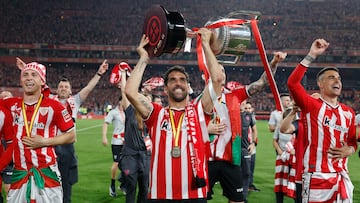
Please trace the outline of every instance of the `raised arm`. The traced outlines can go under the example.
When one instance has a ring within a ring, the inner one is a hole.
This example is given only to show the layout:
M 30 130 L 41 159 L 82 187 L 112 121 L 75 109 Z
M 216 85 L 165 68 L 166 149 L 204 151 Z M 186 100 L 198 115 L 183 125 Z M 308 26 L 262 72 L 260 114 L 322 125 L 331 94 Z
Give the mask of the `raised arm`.
M 211 30 L 205 28 L 201 28 L 198 32 L 201 36 L 203 50 L 206 58 L 207 65 L 209 72 L 211 80 L 212 81 L 208 81 L 211 82 L 215 92 L 218 96 L 220 95 L 222 91 L 222 87 L 224 84 L 225 80 L 225 76 L 223 67 L 219 64 L 210 46 L 210 40 L 211 42 L 213 36 Z M 204 90 L 203 96 L 202 96 L 201 100 L 204 107 L 204 111 L 207 112 L 211 112 L 213 108 L 213 104 L 210 96 L 209 89 L 208 85 L 207 85 Z
M 294 125 L 292 123 L 294 120 L 299 109 L 295 104 L 293 108 L 291 111 L 280 123 L 280 131 L 281 133 L 290 134 L 294 133 L 295 129 L 296 130 Z
M 126 82 L 127 84 L 126 78 L 127 80 L 126 75 L 126 70 L 121 69 L 120 71 L 121 73 L 121 89 L 122 99 L 121 104 L 124 110 L 128 109 L 127 108 L 130 104 L 129 100 L 128 100 L 126 95 L 125 92 Z
M 140 42 L 139 46 L 137 47 L 137 51 L 140 56 L 140 58 L 138 61 L 126 83 L 125 89 L 125 93 L 128 100 L 141 115 L 143 118 L 147 118 L 151 112 L 153 108 L 151 102 L 143 95 L 138 92 L 139 87 L 146 67 L 149 60 L 149 56 L 147 52 L 143 47 L 149 43 L 149 38 L 144 35 L 143 35 Z
M 308 97 L 306 91 L 302 85 L 301 83 L 301 79 L 302 79 L 310 64 L 320 55 L 325 52 L 326 49 L 328 48 L 329 44 L 326 40 L 322 39 L 316 39 L 312 44 L 310 49 L 307 55 L 297 66 L 290 75 L 287 82 L 288 88 L 292 95 L 294 100 L 300 108 L 303 108 L 306 101 L 305 97 Z
M 83 101 L 87 98 L 89 94 L 94 88 L 97 84 L 103 75 L 108 69 L 109 65 L 107 61 L 108 60 L 104 60 L 100 66 L 97 72 L 84 88 L 79 92 L 80 99 Z
M 268 84 L 268 80 L 266 75 L 265 72 L 264 72 L 258 80 L 248 85 L 247 88 L 249 95 L 251 96 L 259 92 L 263 91 L 263 90 Z M 283 52 L 275 52 L 272 61 L 270 62 L 270 66 L 272 73 L 273 76 L 276 72 L 278 64 L 283 61 L 286 57 L 287 53 Z

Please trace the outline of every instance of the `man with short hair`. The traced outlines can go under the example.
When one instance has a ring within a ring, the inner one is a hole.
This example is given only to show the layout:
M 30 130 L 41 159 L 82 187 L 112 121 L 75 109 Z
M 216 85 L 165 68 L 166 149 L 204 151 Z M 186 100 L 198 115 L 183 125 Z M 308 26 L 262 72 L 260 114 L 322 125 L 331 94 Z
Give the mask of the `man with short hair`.
M 107 147 L 108 143 L 107 135 L 108 127 L 111 123 L 113 126 L 113 130 L 111 140 L 111 145 L 113 161 L 111 167 L 111 181 L 109 189 L 109 194 L 112 198 L 117 196 L 115 183 L 117 172 L 118 172 L 119 164 L 125 140 L 124 141 L 125 131 L 125 113 L 123 107 L 123 98 L 124 97 L 120 96 L 118 101 L 118 105 L 109 112 L 104 119 L 102 130 L 102 144 Z M 121 174 L 120 178 L 121 182 L 123 178 Z M 124 190 L 123 189 L 120 185 L 120 189 Z
M 250 143 L 254 143 L 254 147 L 250 154 L 251 154 L 250 169 L 249 183 L 249 187 L 248 190 L 251 191 L 260 192 L 260 189 L 259 189 L 254 185 L 253 180 L 255 167 L 256 157 L 256 147 L 258 143 L 258 131 L 256 125 L 256 121 L 254 109 L 249 101 L 248 100 L 244 106 L 244 111 L 249 112 L 251 115 L 254 125 L 251 126 L 248 131 L 248 138 L 250 141 Z
M 72 93 L 70 81 L 66 78 L 61 79 L 59 83 L 56 91 L 57 95 L 52 95 L 51 98 L 55 99 L 64 105 L 70 113 L 74 122 L 76 122 L 77 114 L 82 103 L 83 103 L 107 70 L 109 65 L 107 61 L 108 60 L 104 60 L 95 74 L 85 87 L 80 90 L 81 91 L 74 95 Z M 78 180 L 78 170 L 77 159 L 74 146 L 72 142 L 71 144 L 58 146 L 56 148 L 56 152 L 58 156 L 59 167 L 62 177 L 63 184 L 62 185 L 64 193 L 64 203 L 71 203 L 72 187 Z
M 213 103 L 209 95 L 208 86 L 205 87 L 204 94 L 200 99 L 190 103 L 188 98 L 189 90 L 188 83 L 190 78 L 185 71 L 184 67 L 175 65 L 167 70 L 164 77 L 164 90 L 168 97 L 169 106 L 164 107 L 151 102 L 143 95 L 138 92 L 139 87 L 146 67 L 150 57 L 144 48 L 149 42 L 149 38 L 143 35 L 137 50 L 140 56 L 139 60 L 127 82 L 125 90 L 127 98 L 145 121 L 148 128 L 152 143 L 152 149 L 148 202 L 152 203 L 171 202 L 205 203 L 208 188 L 207 183 L 208 176 L 207 172 L 206 151 L 206 146 L 209 141 L 206 127 L 206 123 L 203 112 L 211 112 L 213 108 Z M 215 91 L 221 91 L 221 83 L 223 80 L 220 67 L 215 56 L 210 47 L 211 30 L 205 28 L 201 28 L 196 33 L 201 35 L 201 40 L 208 67 L 211 77 L 211 82 Z
M 353 110 L 346 105 L 339 102 L 338 99 L 341 94 L 342 86 L 341 76 L 337 67 L 325 67 L 319 71 L 316 78 L 318 86 L 320 90 L 320 98 L 315 98 L 308 94 L 301 84 L 301 80 L 311 63 L 324 52 L 329 47 L 329 43 L 323 39 L 315 39 L 307 55 L 296 67 L 288 79 L 288 87 L 296 103 L 300 108 L 305 118 L 306 128 L 304 138 L 306 142 L 303 163 L 303 184 L 302 203 L 329 202 L 353 202 L 353 191 L 354 187 L 350 179 L 347 165 L 349 156 L 353 154 L 357 149 L 357 145 L 355 121 L 355 114 Z

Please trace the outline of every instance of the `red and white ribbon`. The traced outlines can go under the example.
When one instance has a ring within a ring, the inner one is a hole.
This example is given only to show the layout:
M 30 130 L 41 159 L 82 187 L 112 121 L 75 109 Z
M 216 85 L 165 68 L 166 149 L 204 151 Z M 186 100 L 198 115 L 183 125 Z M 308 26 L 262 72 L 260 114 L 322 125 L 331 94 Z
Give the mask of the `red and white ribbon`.
M 221 19 L 223 20 L 216 21 L 204 27 L 212 29 L 218 28 L 224 26 L 233 26 L 246 23 L 251 23 L 252 30 L 254 37 L 264 68 L 266 74 L 269 82 L 269 85 L 275 99 L 276 109 L 282 112 L 282 107 L 281 105 L 279 93 L 267 59 L 265 50 L 257 24 L 257 20 L 253 19 L 254 20 L 232 19 Z M 204 55 L 202 46 L 201 41 L 201 36 L 197 34 L 197 46 L 196 48 L 197 52 L 199 69 L 204 73 L 206 84 L 209 78 L 209 74 L 208 69 L 206 63 L 206 59 Z M 198 30 L 197 28 L 193 28 L 194 31 Z

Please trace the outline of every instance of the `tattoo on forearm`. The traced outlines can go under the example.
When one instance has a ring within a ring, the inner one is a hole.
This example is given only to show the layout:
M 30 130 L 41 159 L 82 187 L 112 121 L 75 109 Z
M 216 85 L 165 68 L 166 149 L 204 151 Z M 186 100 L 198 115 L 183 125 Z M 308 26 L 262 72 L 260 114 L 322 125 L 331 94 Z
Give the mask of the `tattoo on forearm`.
M 146 98 L 145 98 L 141 95 L 140 97 L 139 95 L 139 100 L 141 104 L 145 107 L 145 108 L 149 113 L 152 109 L 152 106 L 149 102 L 149 100 L 148 102 Z
M 255 94 L 264 90 L 265 86 L 265 84 L 263 80 L 261 80 L 261 77 L 258 81 L 251 83 L 248 87 L 248 92 L 250 96 L 251 96 Z

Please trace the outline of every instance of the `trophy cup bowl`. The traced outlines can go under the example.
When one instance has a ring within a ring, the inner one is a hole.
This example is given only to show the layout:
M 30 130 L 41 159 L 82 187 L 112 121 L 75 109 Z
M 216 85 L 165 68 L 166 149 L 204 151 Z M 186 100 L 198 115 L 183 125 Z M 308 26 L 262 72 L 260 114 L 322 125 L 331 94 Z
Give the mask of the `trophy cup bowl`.
M 171 53 L 173 54 L 178 53 L 183 46 L 186 38 L 194 38 L 196 35 L 189 29 L 185 27 L 185 21 L 183 15 L 180 13 L 166 10 L 162 5 L 153 5 L 146 13 L 143 28 L 143 32 L 149 39 L 149 44 L 145 47 L 150 57 L 157 57 L 164 53 Z M 226 25 L 215 28 L 211 28 L 213 31 L 213 40 L 211 43 L 211 49 L 217 57 L 220 63 L 229 64 L 236 64 L 249 46 L 251 39 L 251 31 L 248 23 L 238 24 Z M 228 20 L 232 20 L 232 18 L 222 18 L 215 21 L 208 21 L 205 25 L 205 27 L 220 21 Z M 240 13 L 247 15 L 246 11 L 245 13 Z
M 232 25 L 230 26 L 223 26 L 213 29 L 214 41 L 210 45 L 213 52 L 217 57 L 220 63 L 230 64 L 234 64 L 238 62 L 243 54 L 245 54 L 246 49 L 249 47 L 251 39 L 251 31 L 249 26 L 245 25 Z M 205 27 L 209 25 L 218 22 L 216 21 L 210 21 L 205 24 Z M 234 19 L 230 19 L 224 18 L 226 19 L 220 19 L 217 21 L 230 20 Z M 229 60 L 230 57 L 235 57 L 234 61 Z

